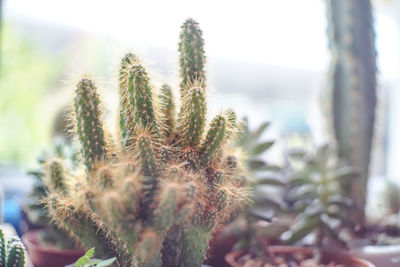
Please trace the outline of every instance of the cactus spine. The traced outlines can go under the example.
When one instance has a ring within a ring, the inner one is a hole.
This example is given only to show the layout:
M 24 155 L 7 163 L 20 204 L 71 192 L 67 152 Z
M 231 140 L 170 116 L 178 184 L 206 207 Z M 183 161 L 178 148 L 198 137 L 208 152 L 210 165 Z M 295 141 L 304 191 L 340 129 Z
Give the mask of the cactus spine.
M 333 125 L 339 157 L 349 163 L 359 174 L 359 178 L 354 180 L 350 185 L 344 185 L 357 203 L 364 209 L 366 201 L 366 191 L 368 179 L 371 147 L 374 128 L 376 97 L 376 57 L 373 28 L 372 9 L 370 0 L 356 0 L 352 1 L 340 0 L 327 0 L 328 20 L 328 32 L 330 49 L 332 54 L 331 71 L 331 113 L 333 117 Z M 363 222 L 364 218 L 364 210 L 358 215 L 358 221 Z
M 236 149 L 230 141 L 234 136 L 236 124 L 235 113 L 231 110 L 214 117 L 205 136 L 206 120 L 206 95 L 203 40 L 197 23 L 189 18 L 184 24 L 180 38 L 179 49 L 181 57 L 181 105 L 179 114 L 175 115 L 175 105 L 171 88 L 164 84 L 158 93 L 154 93 L 147 73 L 134 54 L 127 54 L 121 61 L 119 85 L 120 101 L 119 120 L 121 148 L 113 157 L 106 157 L 110 141 L 105 139 L 100 110 L 100 101 L 93 82 L 85 77 L 77 86 L 75 104 L 76 127 L 81 146 L 86 171 L 72 171 L 65 168 L 60 161 L 54 160 L 48 163 L 47 183 L 50 192 L 45 200 L 53 220 L 88 247 L 96 247 L 97 257 L 117 257 L 119 266 L 200 266 L 204 260 L 212 233 L 246 202 L 246 187 L 242 181 L 245 173 Z M 236 164 L 227 164 L 233 160 Z
M 25 263 L 25 249 L 22 243 L 18 237 L 13 237 L 6 241 L 5 239 L 3 230 L 0 227 L 0 266 L 3 267 L 24 267 Z

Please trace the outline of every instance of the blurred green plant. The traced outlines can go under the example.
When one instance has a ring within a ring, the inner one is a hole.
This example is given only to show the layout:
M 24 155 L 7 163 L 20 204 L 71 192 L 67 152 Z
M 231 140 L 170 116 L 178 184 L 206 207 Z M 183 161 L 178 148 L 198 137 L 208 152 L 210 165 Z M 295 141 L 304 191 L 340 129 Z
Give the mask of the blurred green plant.
M 43 179 L 45 175 L 45 165 L 46 161 L 53 157 L 61 158 L 70 168 L 74 169 L 76 166 L 79 149 L 72 144 L 67 143 L 64 137 L 59 137 L 54 140 L 53 149 L 42 154 L 38 159 L 40 166 L 37 170 L 28 172 L 36 178 L 36 179 L 30 194 L 21 206 L 30 224 L 32 224 L 36 227 L 43 228 L 40 232 L 40 238 L 39 242 L 46 246 L 50 246 L 62 249 L 69 249 L 76 248 L 76 242 L 66 233 L 53 224 L 45 206 L 41 199 L 46 196 L 47 189 L 44 183 Z
M 44 117 L 46 113 L 46 105 L 44 105 L 44 97 L 46 92 L 61 72 L 60 58 L 41 48 L 33 42 L 19 35 L 12 25 L 5 23 L 2 28 L 2 34 L 0 76 L 0 86 L 1 90 L 0 105 L 0 145 L 0 162 L 10 164 L 25 164 L 33 163 L 35 159 L 35 152 L 49 144 L 50 124 L 50 120 L 46 120 Z
M 292 226 L 288 237 L 286 241 L 291 244 L 301 240 L 311 233 L 315 233 L 314 244 L 318 251 L 323 245 L 325 241 L 337 242 L 343 245 L 344 243 L 339 236 L 340 230 L 346 227 L 353 230 L 355 227 L 355 223 L 349 219 L 351 214 L 356 208 L 353 200 L 345 196 L 342 191 L 340 185 L 343 180 L 350 180 L 356 176 L 350 167 L 340 163 L 335 158 L 334 153 L 328 145 L 325 145 L 312 152 L 297 150 L 290 153 L 291 158 L 303 162 L 302 166 L 294 172 L 292 179 L 290 181 L 290 188 L 287 196 L 293 213 L 296 214 L 295 222 Z
M 264 245 L 259 241 L 268 239 L 270 241 L 278 239 L 282 233 L 289 229 L 289 225 L 286 220 L 275 218 L 279 214 L 285 213 L 288 210 L 283 198 L 286 185 L 283 168 L 279 166 L 269 163 L 265 158 L 266 154 L 276 142 L 262 140 L 270 125 L 270 122 L 264 122 L 253 130 L 249 129 L 249 124 L 246 117 L 241 124 L 241 131 L 236 140 L 236 144 L 240 146 L 246 156 L 245 164 L 251 175 L 252 201 L 253 205 L 249 206 L 245 211 L 242 217 L 235 223 L 240 224 L 240 220 L 245 221 L 245 227 L 242 229 L 235 229 L 239 240 L 234 249 L 248 249 L 252 252 L 264 251 L 259 247 Z M 276 194 L 272 194 L 263 190 L 267 188 L 273 188 Z

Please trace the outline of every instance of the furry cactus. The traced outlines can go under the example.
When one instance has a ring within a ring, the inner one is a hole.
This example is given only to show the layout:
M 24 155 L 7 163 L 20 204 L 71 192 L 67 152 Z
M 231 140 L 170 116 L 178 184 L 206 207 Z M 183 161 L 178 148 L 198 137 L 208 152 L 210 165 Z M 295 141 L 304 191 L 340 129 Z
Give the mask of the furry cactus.
M 24 267 L 25 263 L 25 249 L 22 243 L 18 237 L 13 237 L 7 240 L 5 240 L 4 234 L 2 229 L 0 227 L 0 266 L 3 267 Z
M 87 247 L 96 247 L 97 257 L 117 257 L 118 266 L 201 266 L 205 258 L 212 233 L 247 201 L 247 189 L 244 178 L 246 173 L 242 166 L 240 153 L 231 141 L 237 132 L 234 112 L 229 110 L 216 116 L 206 127 L 206 90 L 204 72 L 204 54 L 202 33 L 195 20 L 189 19 L 183 24 L 179 49 L 181 57 L 181 106 L 177 115 L 171 87 L 164 84 L 158 93 L 153 87 L 148 74 L 135 55 L 129 53 L 122 59 L 119 80 L 119 90 L 120 94 L 118 144 L 108 139 L 101 118 L 100 101 L 96 87 L 90 79 L 84 78 L 77 85 L 74 107 L 77 136 L 81 144 L 83 162 L 81 170 L 71 170 L 65 167 L 59 159 L 53 159 L 48 162 L 47 180 L 49 192 L 45 202 L 54 221 Z M 120 147 L 115 151 L 109 152 L 107 147 Z

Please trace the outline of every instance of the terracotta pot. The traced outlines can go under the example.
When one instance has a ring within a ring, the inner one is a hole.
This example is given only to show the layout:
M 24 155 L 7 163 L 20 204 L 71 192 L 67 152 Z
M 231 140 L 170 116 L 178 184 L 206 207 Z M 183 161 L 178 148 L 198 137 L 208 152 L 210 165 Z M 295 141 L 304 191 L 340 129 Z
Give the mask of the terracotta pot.
M 385 246 L 365 246 L 351 249 L 349 253 L 352 255 L 365 259 L 373 263 L 377 266 L 392 267 L 400 267 L 400 245 L 389 245 Z
M 81 249 L 71 249 L 65 250 L 48 247 L 40 246 L 39 241 L 38 243 L 40 230 L 34 230 L 26 232 L 22 237 L 22 240 L 26 247 L 28 253 L 35 267 L 63 267 L 69 264 L 74 263 L 78 259 L 85 254 L 85 250 Z
M 327 251 L 323 251 L 323 260 L 336 262 L 338 264 L 342 264 L 348 267 L 375 267 L 374 264 L 362 259 L 354 257 L 346 253 L 337 251 L 331 251 L 325 250 Z M 287 254 L 301 253 L 307 256 L 312 256 L 312 248 L 307 248 L 287 246 L 272 246 L 268 248 L 272 253 Z M 225 260 L 233 267 L 242 267 L 245 266 L 237 261 L 240 257 L 246 253 L 246 251 L 242 250 L 240 251 L 235 251 L 230 253 L 226 255 Z

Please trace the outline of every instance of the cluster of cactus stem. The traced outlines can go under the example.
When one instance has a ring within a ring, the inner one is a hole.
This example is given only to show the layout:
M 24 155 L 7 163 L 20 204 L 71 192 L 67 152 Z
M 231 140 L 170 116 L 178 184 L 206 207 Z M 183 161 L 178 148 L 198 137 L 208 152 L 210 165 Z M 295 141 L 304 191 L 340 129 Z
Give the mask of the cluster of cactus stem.
M 351 184 L 344 184 L 344 188 L 349 190 L 352 197 L 360 206 L 364 207 L 366 200 L 366 190 L 368 179 L 370 155 L 374 126 L 376 99 L 376 55 L 374 39 L 373 23 L 371 2 L 367 0 L 356 0 L 352 1 L 342 0 L 327 0 L 329 45 L 332 53 L 331 74 L 330 109 L 328 113 L 332 115 L 332 124 L 337 144 L 337 148 L 340 158 L 350 164 L 359 174 L 359 179 L 355 179 Z M 362 222 L 365 214 L 361 212 L 357 219 Z
M 22 243 L 18 237 L 12 237 L 7 240 L 5 240 L 5 236 L 3 231 L 0 227 L 0 267 L 24 267 L 25 263 L 25 249 Z
M 240 158 L 240 154 L 231 141 L 237 132 L 236 117 L 232 110 L 228 110 L 214 117 L 206 128 L 206 91 L 204 42 L 197 22 L 189 18 L 183 25 L 179 41 L 181 85 L 180 107 L 177 111 L 171 87 L 166 84 L 156 91 L 146 71 L 136 56 L 130 53 L 122 59 L 119 77 L 119 95 L 120 99 L 118 131 L 114 142 L 106 132 L 102 119 L 100 99 L 93 81 L 85 76 L 77 85 L 74 103 L 74 119 L 76 134 L 81 144 L 81 152 L 84 165 L 81 170 L 73 171 L 66 168 L 61 160 L 55 158 L 48 161 L 46 178 L 49 192 L 45 202 L 54 221 L 87 247 L 95 247 L 99 258 L 117 257 L 119 266 L 200 266 L 205 259 L 212 233 L 230 218 L 247 201 L 246 174 Z

